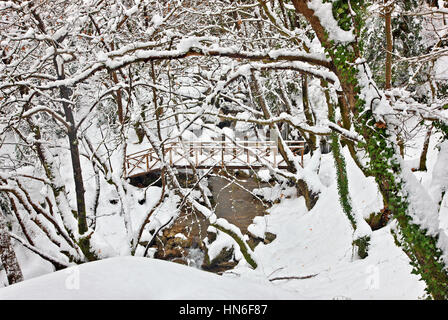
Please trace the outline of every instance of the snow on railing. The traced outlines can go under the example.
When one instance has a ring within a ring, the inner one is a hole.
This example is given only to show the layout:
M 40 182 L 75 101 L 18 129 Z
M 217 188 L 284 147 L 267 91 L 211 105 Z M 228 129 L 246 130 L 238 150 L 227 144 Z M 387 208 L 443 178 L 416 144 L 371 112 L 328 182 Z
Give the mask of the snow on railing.
M 165 160 L 171 167 L 184 168 L 190 168 L 193 166 L 197 169 L 206 169 L 216 167 L 226 167 L 230 169 L 245 169 L 265 167 L 268 163 L 271 167 L 283 169 L 288 167 L 281 155 L 279 154 L 276 141 L 260 141 L 238 140 L 236 141 L 182 141 L 165 143 L 163 147 Z M 161 160 L 153 149 L 150 148 L 127 155 L 126 160 L 126 176 L 129 177 L 142 175 L 160 169 Z M 301 164 L 303 167 L 303 158 L 305 146 L 304 141 L 285 141 L 287 145 L 294 154 L 301 157 Z

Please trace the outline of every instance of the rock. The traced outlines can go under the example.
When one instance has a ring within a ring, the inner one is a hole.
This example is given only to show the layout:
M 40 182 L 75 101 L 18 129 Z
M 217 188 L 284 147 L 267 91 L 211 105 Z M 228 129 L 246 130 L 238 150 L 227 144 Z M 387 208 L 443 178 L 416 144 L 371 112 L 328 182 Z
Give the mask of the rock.
M 235 172 L 235 176 L 240 179 L 247 179 L 251 177 L 252 176 L 247 173 L 241 170 L 238 170 Z
M 190 238 L 183 239 L 179 237 L 176 237 L 172 238 L 168 241 L 171 241 L 175 247 L 176 246 L 182 247 L 184 248 L 191 247 L 192 243 L 192 239 Z
M 239 262 L 231 261 L 227 261 L 229 262 L 224 262 L 215 267 L 212 271 L 213 272 L 220 274 L 226 271 L 233 269 L 238 263 Z
M 183 265 L 187 263 L 185 259 L 188 254 L 188 250 L 192 248 L 199 248 L 203 249 L 204 245 L 199 237 L 195 232 L 191 232 L 191 221 L 180 220 L 168 229 L 163 230 L 162 235 L 157 237 L 155 243 L 157 250 L 154 256 L 156 258 L 166 260 L 177 260 L 176 263 L 182 263 L 181 260 L 184 260 Z
M 188 265 L 187 261 L 184 260 L 179 258 L 175 258 L 177 259 L 174 259 L 170 262 L 172 262 L 184 265 Z
M 219 254 L 211 261 L 208 255 L 208 252 L 206 252 L 203 264 L 202 263 L 202 268 L 205 270 L 213 272 L 221 272 L 232 268 L 238 263 L 235 261 L 230 261 L 233 259 L 234 251 L 233 247 L 231 248 L 223 248 Z
M 257 245 L 262 242 L 265 244 L 269 244 L 270 243 L 276 239 L 276 235 L 272 233 L 268 232 L 265 232 L 264 237 L 265 238 L 261 238 L 256 236 L 249 232 L 248 233 L 249 239 L 247 242 L 247 243 L 253 251 Z
M 154 256 L 154 257 L 158 259 L 169 260 L 177 258 L 182 258 L 185 254 L 185 250 L 184 250 L 180 248 L 173 248 L 175 249 L 157 250 L 157 251 Z
M 161 174 L 161 170 L 155 170 L 150 172 L 149 172 L 144 175 L 139 176 L 130 178 L 130 184 L 137 187 L 142 188 L 144 188 L 150 185 L 158 186 L 160 187 L 162 186 L 162 182 L 160 178 Z
M 276 238 L 276 234 L 271 233 L 269 232 L 265 232 L 264 244 L 268 244 L 275 240 Z
M 148 245 L 149 241 L 143 241 L 139 242 L 139 245 L 145 247 Z
M 257 245 L 264 240 L 259 237 L 256 236 L 249 232 L 248 231 L 249 241 L 248 239 L 247 243 L 252 250 L 254 250 Z
M 207 235 L 208 241 L 209 244 L 215 241 L 217 237 L 217 233 L 215 232 L 207 231 Z
M 223 248 L 219 254 L 210 262 L 211 265 L 215 265 L 226 262 L 230 261 L 233 257 L 234 251 L 233 247 L 229 248 Z

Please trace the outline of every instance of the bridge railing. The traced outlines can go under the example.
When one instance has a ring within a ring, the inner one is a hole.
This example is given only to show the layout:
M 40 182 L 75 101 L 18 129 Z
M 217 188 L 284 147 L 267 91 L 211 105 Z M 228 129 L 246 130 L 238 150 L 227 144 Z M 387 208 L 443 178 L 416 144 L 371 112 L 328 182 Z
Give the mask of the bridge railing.
M 191 141 L 173 142 L 165 143 L 163 147 L 164 155 L 164 161 L 169 163 L 171 167 L 194 167 L 200 169 L 215 167 L 226 167 L 236 169 L 243 169 L 264 167 L 268 164 L 276 168 L 286 168 L 287 166 L 284 160 L 278 151 L 277 143 L 274 141 L 251 141 L 247 140 L 233 141 Z M 161 166 L 161 160 L 153 149 L 150 148 L 127 155 L 126 160 L 126 176 L 136 176 L 159 169 Z M 304 141 L 285 141 L 288 146 L 293 153 L 300 156 L 302 167 L 303 165 Z

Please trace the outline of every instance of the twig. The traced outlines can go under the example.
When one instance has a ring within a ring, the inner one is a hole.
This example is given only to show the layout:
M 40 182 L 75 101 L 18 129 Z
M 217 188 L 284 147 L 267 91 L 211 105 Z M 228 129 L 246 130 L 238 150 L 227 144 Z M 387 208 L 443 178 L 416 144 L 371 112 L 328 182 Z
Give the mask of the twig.
M 313 275 L 301 276 L 292 276 L 278 277 L 270 279 L 269 280 L 269 281 L 273 282 L 271 281 L 288 280 L 298 280 L 309 279 L 314 277 L 318 275 L 319 274 L 311 274 Z
M 155 240 L 155 238 L 161 229 L 163 228 L 170 223 L 173 219 L 173 217 L 171 217 L 168 222 L 167 222 L 163 225 L 155 232 L 153 237 L 152 238 L 148 243 L 145 249 L 145 251 L 143 255 L 143 257 L 146 257 L 149 247 L 152 246 Z

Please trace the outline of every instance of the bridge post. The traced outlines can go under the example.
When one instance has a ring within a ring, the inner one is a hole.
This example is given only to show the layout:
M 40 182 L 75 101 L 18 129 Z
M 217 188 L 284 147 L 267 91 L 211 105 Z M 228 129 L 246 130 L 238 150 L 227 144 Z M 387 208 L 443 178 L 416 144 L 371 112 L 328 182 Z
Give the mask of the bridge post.
M 255 162 L 255 164 L 258 160 L 257 155 L 258 157 L 260 156 L 259 151 L 260 150 L 259 147 L 259 142 L 260 141 L 256 140 L 255 147 L 255 156 L 256 160 L 254 160 Z
M 269 156 L 270 154 L 270 146 L 271 148 L 270 140 L 271 132 L 270 128 L 267 132 L 266 137 L 267 138 L 266 145 L 267 143 L 266 151 L 266 155 Z
M 277 153 L 277 149 L 275 146 L 273 149 L 274 165 L 274 169 L 277 165 L 277 159 L 276 161 Z
M 248 164 L 249 162 L 249 158 L 248 143 L 248 137 L 246 136 L 244 136 L 244 142 L 245 140 L 244 144 L 245 150 L 247 161 Z
M 198 152 L 197 147 L 194 151 L 195 155 L 195 166 L 197 167 L 199 163 L 198 154 Z
M 222 134 L 222 142 L 221 146 L 222 150 L 221 148 L 221 153 L 222 167 L 224 167 L 224 163 L 225 147 L 225 136 L 226 135 Z
M 304 154 L 304 145 L 303 148 L 301 150 L 301 165 L 303 169 L 304 166 L 303 160 Z

